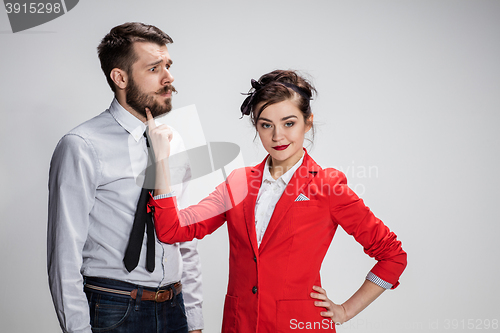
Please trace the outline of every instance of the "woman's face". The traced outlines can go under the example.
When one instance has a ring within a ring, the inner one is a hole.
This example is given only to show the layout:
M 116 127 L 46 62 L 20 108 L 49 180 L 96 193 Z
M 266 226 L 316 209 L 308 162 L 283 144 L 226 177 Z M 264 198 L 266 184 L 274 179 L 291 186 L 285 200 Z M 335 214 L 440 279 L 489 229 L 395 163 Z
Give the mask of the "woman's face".
M 270 105 L 261 112 L 256 123 L 257 131 L 264 147 L 271 156 L 273 160 L 273 165 L 291 166 L 299 160 L 303 153 L 303 145 L 305 134 L 311 129 L 313 115 L 311 115 L 307 124 L 305 123 L 303 114 L 291 100 L 284 101 Z

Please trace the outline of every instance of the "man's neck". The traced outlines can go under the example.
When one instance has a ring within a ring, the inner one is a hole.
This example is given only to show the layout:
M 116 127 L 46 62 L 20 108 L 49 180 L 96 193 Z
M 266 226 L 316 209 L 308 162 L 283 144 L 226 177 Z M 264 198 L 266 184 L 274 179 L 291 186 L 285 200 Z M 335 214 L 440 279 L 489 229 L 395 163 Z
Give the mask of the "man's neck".
M 131 106 L 126 103 L 126 97 L 122 94 L 118 93 L 114 95 L 120 105 L 126 110 L 142 122 L 144 123 L 147 121 L 146 117 L 145 117 L 132 108 Z

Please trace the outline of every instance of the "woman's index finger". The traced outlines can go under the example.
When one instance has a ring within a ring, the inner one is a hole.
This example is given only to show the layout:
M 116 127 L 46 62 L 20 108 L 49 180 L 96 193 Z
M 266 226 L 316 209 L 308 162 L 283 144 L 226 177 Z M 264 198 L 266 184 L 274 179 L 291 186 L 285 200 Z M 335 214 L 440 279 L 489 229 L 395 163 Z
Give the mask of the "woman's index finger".
M 156 124 L 149 108 L 145 108 L 145 110 L 147 118 L 147 124 L 151 130 L 156 128 Z

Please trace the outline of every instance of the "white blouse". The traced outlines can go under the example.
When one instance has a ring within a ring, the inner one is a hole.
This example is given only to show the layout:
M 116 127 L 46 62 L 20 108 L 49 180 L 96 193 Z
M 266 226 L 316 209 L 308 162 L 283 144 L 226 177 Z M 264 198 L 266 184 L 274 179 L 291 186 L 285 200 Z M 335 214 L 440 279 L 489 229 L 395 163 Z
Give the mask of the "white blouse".
M 269 167 L 264 167 L 263 179 L 258 194 L 255 207 L 255 219 L 257 240 L 259 247 L 269 223 L 275 207 L 296 170 L 299 168 L 303 161 L 304 156 L 302 156 L 298 162 L 290 169 L 276 180 L 270 175 Z M 265 164 L 269 166 L 270 160 L 269 156 Z

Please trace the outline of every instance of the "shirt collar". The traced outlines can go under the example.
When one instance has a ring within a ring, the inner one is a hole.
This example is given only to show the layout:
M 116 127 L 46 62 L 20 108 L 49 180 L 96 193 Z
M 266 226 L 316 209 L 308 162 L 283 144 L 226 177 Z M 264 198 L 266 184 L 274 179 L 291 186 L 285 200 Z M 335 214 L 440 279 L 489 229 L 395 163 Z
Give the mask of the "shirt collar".
M 112 102 L 110 106 L 109 110 L 111 114 L 114 118 L 126 131 L 130 133 L 137 143 L 141 139 L 146 128 L 146 125 L 136 117 L 128 111 L 119 103 L 115 97 Z
M 271 156 L 268 156 L 264 169 L 263 176 L 263 181 L 273 182 L 278 181 L 280 181 L 286 185 L 289 183 L 292 177 L 295 172 L 302 164 L 304 157 L 304 153 L 297 163 L 284 174 L 277 179 L 275 180 L 271 175 L 269 169 L 269 164 Z

